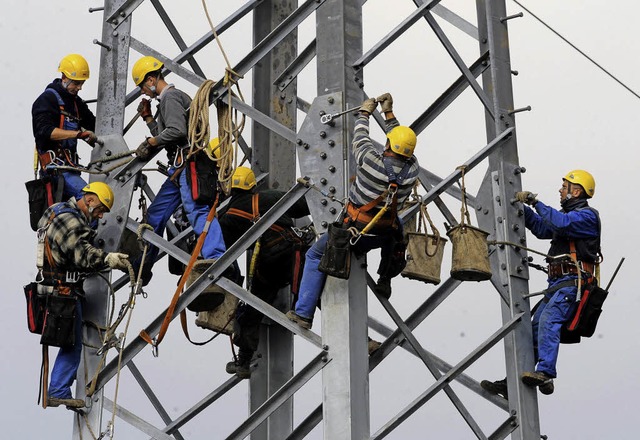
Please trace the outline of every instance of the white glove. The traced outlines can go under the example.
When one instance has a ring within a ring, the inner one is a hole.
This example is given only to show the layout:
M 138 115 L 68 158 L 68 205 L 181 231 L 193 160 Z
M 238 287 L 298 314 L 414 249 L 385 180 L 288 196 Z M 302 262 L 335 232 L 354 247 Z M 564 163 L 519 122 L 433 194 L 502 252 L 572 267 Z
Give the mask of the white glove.
M 104 261 L 110 268 L 114 269 L 127 270 L 128 255 L 121 253 L 113 252 L 107 254 Z

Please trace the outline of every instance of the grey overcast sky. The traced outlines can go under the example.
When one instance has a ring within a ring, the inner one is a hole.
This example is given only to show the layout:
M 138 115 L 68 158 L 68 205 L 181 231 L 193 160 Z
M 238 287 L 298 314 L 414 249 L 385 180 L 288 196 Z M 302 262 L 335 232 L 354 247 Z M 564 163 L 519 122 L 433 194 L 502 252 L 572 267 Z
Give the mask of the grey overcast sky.
M 577 346 L 561 346 L 555 394 L 539 398 L 541 430 L 550 440 L 636 439 L 640 384 L 635 373 L 640 356 L 637 317 L 640 302 L 632 283 L 639 255 L 635 220 L 638 210 L 634 196 L 637 180 L 640 101 L 525 13 L 525 17 L 509 21 L 512 68 L 520 73 L 513 78 L 515 108 L 532 105 L 532 111 L 517 115 L 520 163 L 527 168 L 522 187 L 537 193 L 542 201 L 558 207 L 561 178 L 569 169 L 588 169 L 598 183 L 593 203 L 603 219 L 603 281 L 607 283 L 620 257 L 628 258 L 610 293 L 596 336 Z M 101 37 L 101 13 L 88 14 L 88 7 L 103 6 L 99 1 L 68 0 L 63 2 L 6 0 L 0 17 L 2 112 L 5 136 L 4 199 L 0 228 L 5 231 L 0 264 L 7 308 L 0 322 L 3 353 L 0 369 L 3 378 L 0 417 L 0 438 L 70 438 L 72 415 L 63 409 L 44 410 L 36 405 L 40 359 L 39 338 L 27 332 L 22 287 L 35 276 L 35 237 L 28 224 L 27 197 L 23 182 L 32 179 L 31 103 L 55 76 L 58 61 L 67 53 L 81 53 L 89 60 L 92 76 L 80 94 L 86 99 L 96 98 L 100 49 L 91 42 Z M 605 3 L 593 0 L 525 0 L 521 2 L 636 91 L 640 91 L 637 20 L 640 6 L 632 0 Z M 457 70 L 424 22 L 420 22 L 372 63 L 365 72 L 365 91 L 374 96 L 388 91 L 394 94 L 396 113 L 402 122 L 410 123 L 459 76 Z M 229 344 L 221 338 L 204 347 L 193 347 L 184 340 L 177 325 L 172 326 L 157 360 L 147 350 L 135 360 L 174 418 L 225 380 L 224 363 L 230 359 Z M 500 326 L 499 297 L 488 282 L 460 287 L 415 333 L 426 348 L 454 365 Z M 419 137 L 418 155 L 423 166 L 444 177 L 485 144 L 483 109 L 469 90 Z M 432 383 L 432 378 L 417 359 L 397 350 L 371 376 L 371 432 L 375 432 Z M 439 395 L 387 438 L 394 439 L 469 439 L 474 437 L 447 399 Z M 246 417 L 246 386 L 244 382 L 181 432 L 188 439 L 223 438 Z M 409 0 L 386 1 L 368 0 L 364 10 L 365 51 L 415 9 Z M 138 302 L 130 329 L 131 338 L 167 305 L 177 279 L 159 274 L 148 288 L 149 298 Z M 148 1 L 135 14 L 132 32 L 140 40 L 172 57 L 179 53 Z M 209 30 L 200 0 L 163 1 L 189 45 Z M 434 290 L 432 286 L 396 279 L 391 302 L 405 318 Z M 453 384 L 486 433 L 491 433 L 506 415 L 463 388 Z M 161 424 L 125 370 L 118 402 L 152 422 Z M 233 65 L 251 46 L 250 17 L 221 37 Z M 477 379 L 504 377 L 503 346 L 498 345 L 466 372 Z M 317 378 L 296 397 L 296 422 L 320 402 L 321 388 Z M 445 23 L 441 24 L 468 64 L 477 58 L 477 42 Z M 210 78 L 219 80 L 224 69 L 217 47 L 212 45 L 198 57 Z M 299 95 L 311 102 L 315 94 L 313 63 L 300 78 Z M 443 1 L 444 5 L 475 24 L 475 2 Z M 208 1 L 215 24 L 243 2 Z M 116 420 L 116 438 L 143 439 L 148 437 Z M 300 49 L 313 38 L 314 16 L 299 30 Z M 132 149 L 143 139 L 146 130 L 138 126 L 125 138 Z M 315 354 L 297 340 L 296 367 Z M 370 297 L 370 314 L 391 325 L 374 298 Z M 469 176 L 470 191 L 475 192 L 485 168 L 481 167 Z M 544 275 L 532 272 L 531 291 L 544 288 Z M 171 80 L 193 96 L 196 88 L 173 76 Z M 529 236 L 529 245 L 543 252 L 548 246 Z M 240 82 L 246 97 L 250 95 L 251 75 Z M 508 0 L 509 13 L 519 13 L 522 8 Z M 458 201 L 446 198 L 451 211 L 458 212 Z M 86 161 L 91 152 L 81 145 L 80 153 Z M 320 427 L 309 438 L 322 439 Z M 204 339 L 206 332 L 194 330 L 197 339 Z M 443 219 L 432 209 L 434 218 L 440 226 Z M 443 277 L 450 266 L 445 258 Z M 113 386 L 105 394 L 113 399 Z M 132 51 L 131 60 L 141 56 Z

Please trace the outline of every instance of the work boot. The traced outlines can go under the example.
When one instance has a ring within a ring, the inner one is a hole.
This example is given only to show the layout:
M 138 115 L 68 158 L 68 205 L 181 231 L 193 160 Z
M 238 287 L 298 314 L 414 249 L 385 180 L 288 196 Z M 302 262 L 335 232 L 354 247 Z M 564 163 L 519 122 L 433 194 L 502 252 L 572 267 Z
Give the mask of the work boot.
M 57 407 L 63 405 L 69 408 L 81 408 L 85 407 L 85 401 L 81 399 L 66 398 L 47 397 L 47 407 Z
M 536 371 L 537 372 L 527 372 L 523 373 L 522 378 L 522 382 L 529 386 L 538 386 L 542 394 L 548 395 L 554 393 L 554 387 L 553 378 L 545 373 Z
M 391 279 L 384 277 L 380 277 L 376 284 L 375 290 L 377 294 L 388 300 L 391 295 Z
M 381 342 L 371 339 L 373 338 L 368 337 L 368 354 L 371 355 L 377 350 L 379 349 L 382 344 L 381 343 Z
M 508 400 L 508 394 L 506 378 L 501 380 L 495 381 L 481 380 L 480 386 L 486 391 L 490 393 L 495 395 L 499 395 Z
M 312 325 L 312 319 L 303 317 L 297 314 L 294 310 L 291 310 L 286 313 L 286 316 L 289 320 L 294 322 L 303 328 L 307 329 L 311 329 Z
M 245 351 L 244 349 L 240 348 L 238 355 L 236 359 L 227 363 L 225 369 L 227 373 L 231 374 L 235 374 L 241 379 L 245 379 L 251 377 L 251 361 L 253 357 L 253 352 L 249 351 Z

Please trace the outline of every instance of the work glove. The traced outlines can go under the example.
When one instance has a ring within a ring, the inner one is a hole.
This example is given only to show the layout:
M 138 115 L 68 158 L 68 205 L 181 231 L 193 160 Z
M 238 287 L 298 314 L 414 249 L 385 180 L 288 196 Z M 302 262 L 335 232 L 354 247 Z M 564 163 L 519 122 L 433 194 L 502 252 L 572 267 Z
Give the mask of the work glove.
M 151 155 L 151 146 L 146 138 L 139 146 L 136 150 L 135 153 L 137 157 L 143 160 L 144 160 L 148 159 Z
M 137 110 L 140 114 L 140 116 L 144 119 L 148 117 L 152 117 L 151 105 L 151 101 L 148 99 L 142 98 L 137 108 Z
M 538 194 L 527 191 L 520 191 L 522 192 L 517 192 L 515 195 L 516 200 L 520 202 L 528 204 L 532 206 L 537 202 L 536 195 Z
M 89 145 L 94 146 L 97 140 L 97 137 L 94 132 L 87 130 L 82 130 L 84 131 L 79 131 L 76 137 L 79 139 L 83 140 L 89 144 Z
M 369 113 L 367 114 L 372 114 L 376 108 L 377 107 L 377 103 L 375 99 L 371 98 L 369 98 L 363 102 L 359 110 L 362 111 Z
M 128 255 L 121 253 L 113 252 L 107 254 L 104 261 L 111 269 L 118 269 L 126 271 L 128 267 L 127 262 L 128 264 Z
M 381 110 L 383 113 L 388 112 L 392 112 L 393 110 L 393 99 L 390 93 L 386 93 L 376 98 L 377 102 L 381 103 Z

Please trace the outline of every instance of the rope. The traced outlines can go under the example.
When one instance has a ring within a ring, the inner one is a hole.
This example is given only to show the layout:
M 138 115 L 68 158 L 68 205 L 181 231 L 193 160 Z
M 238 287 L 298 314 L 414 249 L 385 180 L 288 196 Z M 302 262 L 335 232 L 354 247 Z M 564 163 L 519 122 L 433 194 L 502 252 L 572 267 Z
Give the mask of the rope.
M 202 0 L 203 9 L 217 44 L 226 64 L 223 84 L 227 89 L 228 104 L 221 102 L 217 103 L 218 113 L 218 136 L 220 143 L 220 159 L 212 159 L 218 162 L 219 174 L 218 180 L 223 191 L 228 195 L 231 188 L 231 180 L 234 170 L 237 166 L 238 148 L 238 141 L 241 136 L 245 123 L 245 117 L 242 113 L 239 118 L 237 110 L 232 110 L 232 98 L 237 98 L 244 102 L 244 98 L 238 82 L 243 76 L 233 70 L 228 57 L 220 40 L 208 10 L 205 0 Z M 192 105 L 190 116 L 190 128 L 189 139 L 192 146 L 197 151 L 205 148 L 210 140 L 209 126 L 208 119 L 210 90 L 215 83 L 208 79 L 200 88 Z M 234 85 L 237 95 L 233 90 Z M 190 155 L 194 153 L 190 151 Z
M 464 176 L 465 178 L 465 172 L 468 166 L 463 165 L 458 167 L 455 169 L 460 170 L 461 174 L 461 192 L 462 198 L 461 196 L 462 201 L 461 212 L 461 220 L 460 224 L 463 228 L 465 224 L 465 216 L 466 218 L 467 225 L 471 225 L 470 215 L 468 209 L 466 195 L 466 190 Z
M 640 98 L 640 95 L 633 90 L 619 79 L 602 66 L 597 62 L 563 36 L 544 21 L 524 6 L 517 0 L 513 0 L 514 2 L 528 13 L 548 29 L 580 54 L 594 65 L 619 84 L 632 94 L 637 98 Z
M 548 259 L 552 259 L 557 260 L 566 258 L 568 259 L 567 264 L 573 264 L 576 268 L 577 275 L 578 277 L 576 302 L 579 302 L 581 298 L 582 278 L 581 273 L 582 272 L 578 261 L 574 260 L 571 254 L 563 254 L 552 256 L 518 244 L 512 242 L 504 241 L 497 241 L 493 240 L 491 241 L 487 241 L 487 245 L 499 245 L 501 244 L 510 246 L 516 248 L 527 250 L 529 252 L 537 254 L 544 257 Z

